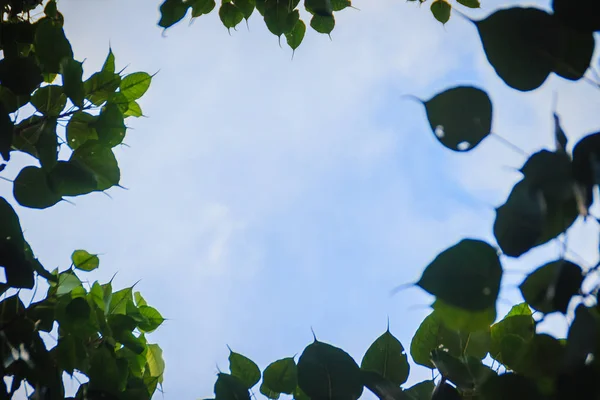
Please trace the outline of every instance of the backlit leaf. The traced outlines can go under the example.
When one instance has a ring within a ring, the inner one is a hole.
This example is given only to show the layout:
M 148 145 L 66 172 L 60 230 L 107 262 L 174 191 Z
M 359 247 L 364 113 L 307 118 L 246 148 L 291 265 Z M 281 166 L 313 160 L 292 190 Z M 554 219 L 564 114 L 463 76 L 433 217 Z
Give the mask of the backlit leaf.
M 99 259 L 97 255 L 91 254 L 84 250 L 76 250 L 72 253 L 71 258 L 72 262 L 75 268 L 85 271 L 91 271 L 99 267 Z
M 45 115 L 52 116 L 58 116 L 66 105 L 67 98 L 63 91 L 63 87 L 56 85 L 48 85 L 40 88 L 35 91 L 31 98 L 31 102 L 38 111 Z
M 231 375 L 238 378 L 248 389 L 252 388 L 261 379 L 261 374 L 257 365 L 250 359 L 238 353 L 236 353 L 230 350 L 229 363 Z
M 335 26 L 335 19 L 333 15 L 329 16 L 325 16 L 316 14 L 311 17 L 310 26 L 316 31 L 323 34 L 330 34 L 333 30 Z
M 48 175 L 41 169 L 33 166 L 29 166 L 22 169 L 15 179 L 13 189 L 13 194 L 18 203 L 23 206 L 31 208 L 42 209 L 50 207 L 57 203 L 62 199 L 60 195 L 54 192 L 50 187 L 48 183 Z
M 120 83 L 120 92 L 130 101 L 134 101 L 138 99 L 144 95 L 148 89 L 150 85 L 152 78 L 148 73 L 144 72 L 137 72 L 128 75 L 123 78 Z
M 368 371 L 376 372 L 384 378 L 399 386 L 405 382 L 408 378 L 410 368 L 409 367 L 407 356 L 402 345 L 388 330 L 373 342 L 365 354 L 361 363 L 361 369 Z
M 82 63 L 78 62 L 71 58 L 66 58 L 61 61 L 60 67 L 60 71 L 63 77 L 63 89 L 65 94 L 74 104 L 80 108 L 82 108 L 85 95 L 84 85 L 82 81 L 83 70 Z
M 66 132 L 67 138 L 67 143 L 70 148 L 74 150 L 89 140 L 97 140 L 98 136 L 94 127 L 97 117 L 83 111 L 79 111 L 72 115 L 72 116 L 67 124 Z
M 79 163 L 90 171 L 95 177 L 98 183 L 97 190 L 102 191 L 118 184 L 120 179 L 120 171 L 114 155 L 111 149 L 106 147 L 94 140 L 89 140 L 76 149 L 71 156 L 70 161 Z
M 65 35 L 61 24 L 50 18 L 43 18 L 37 24 L 34 43 L 36 55 L 40 61 L 43 71 L 47 73 L 60 73 L 60 67 L 62 60 L 73 60 L 73 52 L 70 44 Z
M 215 400 L 250 400 L 250 396 L 247 388 L 237 377 L 227 374 L 219 373 L 214 388 L 215 396 Z
M 294 50 L 299 47 L 305 35 L 306 29 L 306 24 L 301 20 L 299 18 L 291 32 L 285 33 L 287 44 Z

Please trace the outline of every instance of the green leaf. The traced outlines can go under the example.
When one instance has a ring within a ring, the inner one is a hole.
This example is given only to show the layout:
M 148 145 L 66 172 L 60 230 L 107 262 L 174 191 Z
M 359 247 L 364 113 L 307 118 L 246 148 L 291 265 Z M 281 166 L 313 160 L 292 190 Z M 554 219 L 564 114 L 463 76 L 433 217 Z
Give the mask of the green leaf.
M 17 96 L 29 96 L 43 81 L 41 71 L 33 56 L 28 57 L 4 58 L 0 61 L 0 83 L 5 87 L 12 91 Z
M 434 349 L 431 353 L 431 360 L 442 376 L 455 384 L 459 387 L 465 389 L 470 389 L 474 388 L 475 381 L 466 365 L 459 359 L 440 349 Z
M 63 87 L 65 95 L 78 107 L 82 109 L 85 96 L 85 91 L 82 79 L 83 71 L 82 63 L 70 58 L 66 59 L 63 59 L 60 65 L 60 72 L 63 77 Z
M 121 80 L 120 87 L 120 92 L 130 101 L 134 101 L 138 99 L 144 95 L 148 89 L 150 85 L 152 78 L 148 73 L 144 72 L 138 72 L 127 75 Z
M 189 7 L 190 7 L 189 3 L 182 0 L 166 0 L 161 4 L 160 9 L 161 17 L 158 23 L 159 26 L 166 29 L 170 27 L 178 22 L 184 18 L 187 13 Z
M 473 149 L 490 134 L 492 123 L 492 104 L 486 92 L 478 88 L 467 86 L 462 86 L 449 89 L 424 102 L 429 123 L 436 139 L 446 147 L 455 151 L 469 151 Z
M 272 392 L 279 393 L 293 394 L 296 389 L 298 381 L 297 380 L 297 368 L 294 359 L 290 357 L 279 360 L 272 363 L 266 368 L 263 374 L 263 381 L 266 387 L 270 389 Z
M 250 359 L 238 353 L 236 353 L 230 350 L 229 360 L 231 375 L 237 378 L 249 389 L 257 384 L 261 377 L 260 371 L 257 365 Z
M 120 392 L 125 387 L 127 375 L 126 370 L 127 364 L 126 360 L 116 358 L 114 351 L 104 344 L 94 349 L 90 357 L 90 367 L 86 374 L 89 378 L 89 387 L 90 391 L 100 391 L 110 393 L 114 395 Z M 125 365 L 121 364 L 125 361 Z
M 333 15 L 328 16 L 324 16 L 316 14 L 311 17 L 310 25 L 314 30 L 320 33 L 329 35 L 333 30 L 335 26 L 335 19 Z
M 88 361 L 85 346 L 80 339 L 75 337 L 72 335 L 67 335 L 59 338 L 56 350 L 58 365 L 72 375 L 75 370 L 84 366 Z
M 195 18 L 205 14 L 208 14 L 215 8 L 216 4 L 214 0 L 191 0 L 192 10 L 192 18 Z
M 526 302 L 513 307 L 509 313 L 500 321 L 491 326 L 491 334 L 490 355 L 496 360 L 502 363 L 510 362 L 512 354 L 509 354 L 506 361 L 502 350 L 508 345 L 504 341 L 507 336 L 512 335 L 518 336 L 525 343 L 531 340 L 535 333 L 535 323 L 531 311 Z
M 56 165 L 58 156 L 58 136 L 56 131 L 57 125 L 57 118 L 47 118 L 41 124 L 39 137 L 35 144 L 35 151 L 38 158 L 43 169 L 50 170 Z
M 54 0 L 50 0 L 46 5 L 44 9 L 44 13 L 47 17 L 54 18 L 56 17 L 58 12 L 57 9 L 56 1 Z
M 457 0 L 458 3 L 464 6 L 471 8 L 480 8 L 480 1 L 478 0 Z
M 219 16 L 223 24 L 228 30 L 237 26 L 244 18 L 244 14 L 232 3 L 223 2 L 219 10 Z
M 234 0 L 234 4 L 242 13 L 244 17 L 244 19 L 248 20 L 248 19 L 252 14 L 255 8 L 255 0 Z
M 331 0 L 305 0 L 305 3 L 304 3 L 306 10 L 312 14 L 325 17 L 331 17 L 332 15 L 333 8 Z
M 498 376 L 493 376 L 485 382 L 482 388 L 482 394 L 486 400 L 503 400 L 507 399 L 520 400 L 541 400 L 542 398 L 536 385 L 535 382 L 523 376 L 512 373 L 506 373 Z
M 399 386 L 404 383 L 408 379 L 410 367 L 409 366 L 407 356 L 401 343 L 388 330 L 373 342 L 365 354 L 361 363 L 361 369 L 376 372 L 384 378 Z
M 379 373 L 371 371 L 361 370 L 362 384 L 380 399 L 409 400 L 411 400 L 402 390 L 399 386 L 380 375 Z
M 12 113 L 19 109 L 22 105 L 23 107 L 22 101 L 19 101 L 19 97 L 23 98 L 25 96 L 16 96 L 11 90 L 6 87 L 0 86 L 0 103 L 2 103 L 4 109 L 3 113 L 8 113 L 6 114 Z
M 62 196 L 77 196 L 91 193 L 97 189 L 98 185 L 95 175 L 79 163 L 70 161 L 59 161 L 50 172 L 49 179 L 51 189 Z
M 139 104 L 135 101 L 130 101 L 132 102 L 128 103 L 127 109 L 124 113 L 124 116 L 127 117 L 131 116 L 136 117 L 142 117 L 143 113 L 141 108 Z
M 215 400 L 250 400 L 250 396 L 247 388 L 237 377 L 227 374 L 219 373 L 214 388 L 215 396 Z
M 465 239 L 441 253 L 428 265 L 417 285 L 446 303 L 469 311 L 482 311 L 494 307 L 499 291 L 502 274 L 502 269 L 496 249 L 481 240 Z
M 562 369 L 565 355 L 565 348 L 557 339 L 546 334 L 537 334 L 526 345 L 521 348 L 515 359 L 515 365 L 510 364 L 514 371 L 526 376 L 536 379 L 556 379 L 559 373 Z
M 310 398 L 304 393 L 300 387 L 297 387 L 295 391 L 294 390 L 293 399 L 296 400 L 310 400 Z
M 65 271 L 58 275 L 58 282 L 56 286 L 56 294 L 59 296 L 71 293 L 74 289 L 78 288 L 83 287 L 81 282 L 77 276 L 73 272 L 69 271 Z
M 89 140 L 97 140 L 98 136 L 94 127 L 97 117 L 83 111 L 79 111 L 73 114 L 67 125 L 66 131 L 67 143 L 71 149 L 75 150 Z
M 269 399 L 275 400 L 279 399 L 281 393 L 275 392 L 272 390 L 266 385 L 264 381 L 263 381 L 260 386 L 260 393 L 267 397 Z
M 140 292 L 135 292 L 134 295 L 135 302 L 137 307 L 146 306 L 148 305 L 146 301 L 142 296 Z
M 332 11 L 336 11 L 334 12 L 340 11 L 348 7 L 352 7 L 351 1 L 349 0 L 331 0 L 331 3 Z
M 103 191 L 113 186 L 118 185 L 120 178 L 120 171 L 117 162 L 111 149 L 106 147 L 94 140 L 89 140 L 76 149 L 71 156 L 70 161 L 78 163 L 94 175 L 98 183 L 96 190 Z
M 126 288 L 113 293 L 112 294 L 107 314 L 128 314 L 127 310 L 135 306 L 133 302 L 132 288 Z
M 405 391 L 405 392 L 411 399 L 416 400 L 431 400 L 432 395 L 435 388 L 435 382 L 432 380 L 427 380 L 416 384 Z
M 64 59 L 73 60 L 73 52 L 71 46 L 64 33 L 62 25 L 50 18 L 42 18 L 37 24 L 34 41 L 35 53 L 39 60 L 42 67 L 43 72 L 50 73 L 60 73 L 60 66 Z
M 75 268 L 85 271 L 91 271 L 99 267 L 99 259 L 97 255 L 91 254 L 84 250 L 76 250 L 72 253 L 71 258 L 72 262 Z
M 103 72 L 111 73 L 115 73 L 115 57 L 113 53 L 111 48 L 109 48 L 109 52 L 101 70 Z
M 342 350 L 328 344 L 316 341 L 307 346 L 300 357 L 298 364 L 298 385 L 310 398 L 329 399 L 339 398 L 351 400 L 357 400 L 363 392 L 360 369 L 352 357 Z
M 448 304 L 439 299 L 437 299 L 432 306 L 441 320 L 448 328 L 462 332 L 474 332 L 487 330 L 496 318 L 496 311 L 495 307 L 491 307 L 488 309 L 481 311 L 468 311 Z
M 53 191 L 48 184 L 48 175 L 41 169 L 33 166 L 29 166 L 22 169 L 15 179 L 13 189 L 13 194 L 18 203 L 23 206 L 31 208 L 42 209 L 50 207 L 62 200 L 61 196 Z
M 145 305 L 139 305 L 138 303 L 139 311 L 143 318 L 143 321 L 138 324 L 140 330 L 144 331 L 149 333 L 157 329 L 164 321 L 164 319 L 160 313 L 155 308 Z
M 447 1 L 443 0 L 435 0 L 431 5 L 430 9 L 432 13 L 437 20 L 443 24 L 447 23 L 450 18 L 452 7 Z
M 551 15 L 540 9 L 514 7 L 497 11 L 483 20 L 475 22 L 488 60 L 500 78 L 509 86 L 521 91 L 529 91 L 537 88 L 542 85 L 554 67 L 554 61 L 552 56 L 556 53 L 558 34 L 557 24 Z
M 151 377 L 158 377 L 162 383 L 162 378 L 165 368 L 165 364 L 162 355 L 162 349 L 156 344 L 148 344 L 147 347 L 146 357 L 148 370 Z
M 529 274 L 520 286 L 520 289 L 524 299 L 533 308 L 543 313 L 548 313 L 559 312 L 566 314 L 571 298 L 576 295 L 579 291 L 584 278 L 582 269 L 577 265 L 569 261 L 563 260 L 558 260 L 546 264 Z
M 299 18 L 291 32 L 285 33 L 287 44 L 294 50 L 298 48 L 302 41 L 305 35 L 306 29 L 306 24 L 301 20 Z
M 270 32 L 279 37 L 284 34 L 292 31 L 295 27 L 299 18 L 299 11 L 292 8 L 289 2 L 281 0 L 267 0 L 265 3 L 264 18 L 266 25 Z
M 89 319 L 91 311 L 90 307 L 85 298 L 77 297 L 69 302 L 65 310 L 67 319 L 72 323 L 76 323 L 86 321 Z
M 121 143 L 125 136 L 126 128 L 123 115 L 117 104 L 109 102 L 103 109 L 93 125 L 97 133 L 99 142 L 107 145 L 113 147 Z
M 48 116 L 53 116 L 55 117 L 59 115 L 66 105 L 67 98 L 63 91 L 63 87 L 56 85 L 49 85 L 38 89 L 37 89 L 31 97 L 31 104 L 41 113 Z

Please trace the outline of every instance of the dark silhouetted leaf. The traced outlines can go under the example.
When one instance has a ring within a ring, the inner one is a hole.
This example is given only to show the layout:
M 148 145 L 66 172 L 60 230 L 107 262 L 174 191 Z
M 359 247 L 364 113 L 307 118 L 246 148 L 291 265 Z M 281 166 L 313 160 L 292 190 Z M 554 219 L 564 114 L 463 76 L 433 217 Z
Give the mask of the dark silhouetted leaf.
M 0 83 L 5 87 L 12 91 L 17 96 L 28 96 L 42 83 L 43 79 L 41 71 L 34 58 L 30 56 L 29 57 L 7 58 L 0 59 Z
M 474 387 L 475 381 L 466 365 L 459 359 L 449 354 L 443 350 L 437 349 L 431 351 L 431 359 L 436 368 L 438 369 L 442 376 L 455 384 L 459 387 L 469 389 Z
M 279 360 L 272 363 L 266 368 L 263 374 L 263 379 L 264 383 L 272 392 L 279 393 L 293 394 L 297 386 L 297 368 L 294 359 L 290 357 Z
M 585 32 L 600 31 L 600 3 L 596 0 L 581 0 L 577 1 L 567 0 L 553 0 L 552 7 L 557 18 L 570 27 Z
M 250 396 L 247 388 L 237 377 L 223 373 L 219 373 L 214 389 L 215 395 L 215 400 L 250 400 Z
M 531 311 L 526 302 L 513 307 L 509 313 L 500 321 L 491 326 L 491 332 L 490 355 L 496 360 L 504 364 L 505 362 L 503 357 L 502 350 L 506 344 L 504 340 L 507 336 L 512 335 L 518 336 L 519 338 L 523 339 L 524 343 L 529 342 L 535 333 L 535 323 Z M 512 353 L 507 357 L 511 360 Z
M 228 30 L 235 27 L 244 19 L 244 15 L 241 10 L 240 10 L 232 3 L 223 3 L 219 9 L 219 16 L 223 24 Z
M 107 145 L 113 147 L 121 143 L 125 136 L 126 128 L 123 115 L 121 111 L 117 105 L 109 102 L 103 109 L 93 125 L 97 133 L 99 142 Z
M 388 330 L 373 342 L 365 354 L 361 363 L 361 369 L 375 372 L 398 386 L 404 383 L 408 378 L 410 368 L 408 362 L 407 356 L 401 343 Z
M 482 311 L 494 306 L 498 295 L 502 273 L 502 267 L 498 258 L 497 250 L 485 242 L 471 239 L 465 239 L 441 253 L 427 267 L 417 285 L 444 302 L 457 307 L 472 311 Z
M 511 87 L 523 91 L 527 91 L 535 89 L 542 85 L 555 66 L 553 56 L 557 51 L 559 32 L 558 26 L 552 16 L 545 11 L 533 8 L 524 8 L 514 7 L 497 11 L 483 20 L 475 22 L 488 60 L 502 80 Z
M 325 17 L 332 16 L 333 7 L 331 0 L 305 0 L 304 4 L 306 10 L 312 14 L 321 16 Z
M 185 17 L 190 6 L 189 2 L 185 2 L 182 0 L 166 0 L 161 4 L 160 9 L 161 17 L 158 23 L 159 27 L 168 28 L 178 22 Z
M 591 187 L 594 185 L 600 184 L 600 132 L 584 136 L 575 146 L 573 150 L 573 160 L 572 164 L 574 179 L 584 187 L 589 189 L 591 198 Z
M 459 393 L 457 389 L 446 382 L 442 380 L 438 384 L 435 388 L 431 398 L 433 400 L 461 400 L 462 398 Z
M 37 89 L 31 97 L 31 102 L 38 111 L 45 115 L 57 117 L 59 115 L 66 105 L 67 97 L 63 92 L 63 88 L 61 86 L 53 85 L 49 85 L 38 89 Z
M 255 8 L 255 0 L 234 0 L 234 4 L 242 13 L 244 17 L 244 19 L 248 20 L 248 19 L 252 14 Z
M 583 279 L 583 273 L 581 267 L 569 261 L 563 260 L 558 260 L 544 265 L 528 275 L 520 286 L 521 293 L 528 304 L 533 308 L 544 313 L 560 312 L 566 314 L 571 298 L 579 292 Z
M 299 19 L 299 11 L 293 9 L 288 1 L 276 0 L 265 0 L 264 18 L 265 22 L 270 32 L 279 37 L 286 33 L 292 32 L 296 25 Z
M 236 353 L 230 350 L 229 361 L 231 375 L 238 378 L 248 389 L 252 388 L 260 380 L 261 374 L 257 365 L 250 359 L 238 353 Z
M 435 0 L 431 5 L 430 9 L 432 13 L 437 20 L 443 24 L 447 23 L 450 18 L 452 8 L 451 4 L 444 0 Z
M 405 392 L 411 399 L 416 400 L 431 400 L 433 393 L 435 389 L 435 382 L 432 380 L 427 380 L 416 384 L 405 391 Z
M 408 395 L 404 393 L 400 386 L 383 377 L 377 372 L 362 370 L 361 373 L 363 385 L 366 387 L 381 400 L 412 400 Z
M 581 32 L 565 26 L 559 26 L 560 35 L 557 49 L 554 55 L 554 72 L 558 75 L 566 79 L 576 81 L 582 78 L 589 67 L 591 62 L 595 46 L 595 41 L 592 32 Z
M 64 33 L 62 25 L 50 18 L 43 18 L 37 24 L 34 44 L 35 48 L 35 52 L 42 66 L 43 72 L 50 73 L 60 73 L 60 66 L 64 59 L 73 60 L 73 52 L 71 46 Z
M 72 253 L 71 258 L 72 262 L 75 268 L 85 271 L 91 271 L 99 267 L 99 259 L 97 255 L 91 254 L 84 250 L 76 250 Z
M 555 338 L 546 334 L 537 334 L 526 345 L 523 349 L 516 365 L 514 365 L 514 371 L 534 379 L 548 379 L 555 380 L 562 367 L 565 355 L 565 347 Z
M 88 169 L 78 162 L 64 161 L 59 161 L 55 167 L 50 172 L 49 177 L 51 189 L 62 196 L 77 196 L 87 194 L 96 190 L 98 185 L 95 175 Z
M 4 106 L 0 104 L 0 154 L 5 161 L 10 161 L 10 153 L 13 137 L 14 126 L 9 114 Z
M 486 92 L 474 87 L 463 86 L 446 90 L 424 103 L 431 128 L 437 139 L 446 147 L 455 151 L 468 151 L 473 149 L 485 138 L 490 134 L 492 122 L 492 104 Z
M 57 118 L 46 118 L 41 125 L 39 137 L 35 144 L 35 149 L 42 168 L 49 170 L 53 168 L 56 165 L 58 157 L 58 136 L 56 131 L 57 125 Z
M 586 307 L 582 304 L 579 304 L 575 312 L 575 318 L 569 329 L 565 354 L 565 367 L 573 370 L 584 365 L 591 355 L 597 354 L 598 346 L 598 338 L 600 334 L 600 322 L 598 314 L 596 310 Z
M 508 399 L 515 400 L 535 400 L 542 399 L 535 382 L 523 376 L 512 373 L 508 373 L 497 376 L 493 376 L 485 382 L 482 388 L 482 393 L 486 400 L 504 400 Z
M 50 189 L 48 182 L 48 178 L 46 174 L 42 169 L 33 166 L 29 166 L 22 169 L 15 179 L 13 190 L 13 194 L 18 203 L 25 207 L 41 209 L 47 208 L 57 203 L 61 200 L 61 196 Z
M 62 59 L 60 71 L 63 77 L 63 87 L 65 95 L 77 106 L 81 109 L 83 106 L 83 102 L 85 98 L 85 91 L 83 81 L 82 83 L 83 68 L 81 63 L 71 58 Z
M 457 0 L 458 3 L 467 7 L 472 8 L 480 8 L 480 4 L 479 0 Z
M 566 149 L 568 140 L 564 131 L 560 123 L 560 118 L 555 112 L 553 115 L 554 122 L 555 140 L 556 144 L 557 152 L 566 152 Z
M 342 350 L 328 344 L 316 341 L 304 349 L 298 363 L 298 385 L 310 398 L 327 399 L 333 399 L 340 398 L 350 400 L 355 400 L 359 398 L 363 390 L 360 373 L 360 369 L 352 357 Z

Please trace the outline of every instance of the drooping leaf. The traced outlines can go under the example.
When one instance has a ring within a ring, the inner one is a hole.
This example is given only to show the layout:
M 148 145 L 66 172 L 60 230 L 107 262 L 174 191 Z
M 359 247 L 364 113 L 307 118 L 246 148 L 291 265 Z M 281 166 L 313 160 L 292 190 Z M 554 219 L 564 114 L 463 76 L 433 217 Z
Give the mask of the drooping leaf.
M 492 121 L 492 104 L 486 92 L 474 87 L 462 86 L 449 89 L 435 96 L 424 103 L 431 128 L 437 139 L 446 147 L 455 151 L 468 151 L 474 148 L 491 133 Z
M 84 250 L 76 250 L 72 253 L 71 258 L 72 262 L 75 268 L 85 271 L 91 271 L 99 267 L 99 259 L 97 255 L 91 254 Z
M 82 166 L 88 169 L 95 177 L 98 184 L 96 190 L 101 191 L 105 190 L 113 186 L 118 185 L 120 178 L 120 171 L 114 155 L 111 149 L 104 146 L 96 140 L 89 140 L 75 150 L 71 156 L 70 161 L 77 162 Z
M 584 278 L 581 267 L 567 260 L 558 260 L 543 265 L 527 276 L 520 286 L 521 293 L 528 304 L 533 308 L 544 313 L 560 312 L 566 314 L 568 306 L 572 297 L 578 293 Z
M 184 18 L 190 6 L 189 3 L 182 0 L 166 0 L 161 4 L 160 9 L 161 17 L 158 23 L 159 26 L 166 29 L 170 27 L 178 22 Z
M 591 196 L 591 186 L 600 184 L 600 131 L 586 136 L 577 143 L 573 149 L 573 159 L 572 163 L 573 173 L 575 180 L 590 191 L 589 195 Z
M 450 305 L 472 311 L 482 311 L 495 306 L 496 301 L 499 291 L 502 274 L 502 269 L 496 249 L 481 240 L 465 239 L 439 254 L 426 268 L 417 285 L 439 299 Z
M 234 0 L 234 4 L 242 13 L 244 17 L 244 19 L 248 20 L 252 14 L 255 8 L 255 0 Z
M 282 0 L 265 0 L 264 19 L 266 25 L 270 32 L 279 37 L 284 34 L 292 31 L 295 27 L 299 19 L 299 11 L 293 9 L 288 1 Z
M 65 94 L 77 107 L 82 108 L 85 97 L 85 91 L 82 79 L 83 73 L 83 68 L 81 63 L 71 58 L 66 58 L 61 61 L 60 68 L 60 72 L 63 78 L 63 89 Z
M 4 198 L 0 197 L 0 218 L 4 221 L 0 225 L 0 266 L 4 267 L 4 272 L 6 280 L 6 284 L 11 287 L 24 288 L 32 288 L 34 284 L 34 273 L 32 265 L 27 256 L 25 250 L 26 245 L 23 237 L 18 217 L 11 206 Z
M 331 17 L 333 9 L 332 2 L 331 0 L 305 0 L 304 4 L 307 11 L 314 15 L 325 17 Z
M 298 384 L 297 375 L 297 365 L 292 357 L 279 360 L 272 363 L 268 366 L 263 373 L 263 381 L 266 387 L 275 393 L 280 393 L 293 394 Z
M 316 14 L 311 17 L 310 25 L 314 30 L 320 33 L 329 35 L 333 30 L 335 26 L 335 19 L 333 15 L 327 16 Z
M 57 125 L 57 118 L 51 117 L 44 120 L 43 121 L 40 128 L 40 133 L 34 147 L 41 165 L 43 169 L 50 170 L 56 165 L 58 157 L 58 136 L 56 131 Z
M 215 400 L 250 400 L 250 396 L 247 388 L 237 377 L 227 374 L 219 373 L 214 389 L 215 395 Z
M 18 203 L 25 207 L 41 209 L 50 207 L 57 203 L 62 199 L 60 195 L 52 191 L 48 183 L 48 175 L 40 168 L 29 166 L 22 169 L 15 179 L 13 189 L 13 194 Z
M 216 6 L 215 0 L 191 0 L 192 8 L 192 18 L 195 18 L 205 14 L 209 14 Z
M 600 31 L 600 4 L 595 0 L 582 0 L 575 2 L 567 0 L 553 0 L 552 7 L 554 11 L 554 15 L 566 25 L 572 28 L 585 32 Z
M 299 18 L 291 32 L 285 34 L 288 45 L 294 50 L 298 48 L 302 41 L 305 35 L 306 29 L 306 24 L 301 20 Z
M 0 103 L 0 156 L 6 161 L 10 161 L 10 152 L 13 138 L 14 126 L 8 112 L 4 106 Z
M 152 78 L 148 73 L 144 72 L 136 72 L 126 76 L 121 80 L 119 88 L 121 93 L 130 101 L 134 101 L 138 99 L 144 95 L 148 89 L 150 85 Z
M 75 150 L 84 143 L 89 140 L 97 140 L 98 136 L 94 127 L 97 117 L 83 111 L 79 111 L 72 115 L 72 116 L 67 124 L 66 133 L 67 143 L 71 149 Z
M 244 18 L 244 14 L 232 3 L 224 2 L 219 9 L 219 16 L 223 24 L 228 30 L 237 26 Z
M 93 127 L 97 133 L 99 142 L 107 145 L 113 147 L 121 143 L 125 136 L 126 129 L 123 114 L 116 104 L 109 102 L 103 109 L 98 117 L 93 124 Z
M 589 67 L 591 62 L 595 47 L 595 40 L 592 32 L 582 32 L 572 28 L 563 25 L 559 25 L 559 38 L 556 52 L 553 54 L 554 64 L 553 72 L 562 77 L 569 80 L 576 81 L 582 78 Z
M 557 25 L 551 15 L 541 9 L 514 7 L 497 11 L 485 19 L 475 22 L 488 60 L 500 78 L 509 86 L 521 91 L 527 91 L 535 89 L 542 85 L 555 66 L 551 55 L 555 54 L 559 35 Z
M 451 4 L 444 0 L 436 0 L 431 3 L 430 9 L 432 13 L 437 20 L 443 24 L 447 23 L 450 18 L 452 8 Z
M 304 349 L 298 363 L 298 385 L 310 398 L 329 399 L 341 398 L 351 400 L 358 400 L 363 390 L 360 374 L 360 369 L 354 360 L 344 351 L 328 344 L 316 341 Z
M 231 375 L 238 378 L 246 387 L 248 389 L 252 388 L 260 380 L 261 374 L 257 365 L 250 359 L 238 353 L 236 353 L 230 350 L 229 361 Z
M 148 369 L 149 373 L 151 377 L 159 378 L 159 382 L 162 382 L 162 378 L 165 368 L 165 363 L 162 354 L 162 350 L 158 344 L 148 344 L 147 347 L 146 357 Z
M 36 55 L 41 63 L 43 72 L 50 73 L 60 73 L 60 67 L 64 59 L 73 60 L 73 52 L 70 44 L 64 33 L 62 25 L 50 18 L 42 18 L 37 24 L 34 43 Z
M 410 368 L 408 362 L 407 356 L 401 343 L 388 330 L 373 342 L 365 354 L 361 363 L 361 369 L 375 372 L 398 386 L 404 383 L 408 378 Z
M 40 112 L 45 115 L 55 117 L 59 115 L 66 105 L 67 98 L 63 91 L 62 87 L 57 85 L 49 85 L 38 89 L 37 89 L 31 97 L 31 104 Z
M 427 380 L 418 383 L 413 386 L 409 388 L 405 391 L 410 398 L 414 400 L 431 400 L 433 393 L 435 389 L 435 382 L 432 380 Z

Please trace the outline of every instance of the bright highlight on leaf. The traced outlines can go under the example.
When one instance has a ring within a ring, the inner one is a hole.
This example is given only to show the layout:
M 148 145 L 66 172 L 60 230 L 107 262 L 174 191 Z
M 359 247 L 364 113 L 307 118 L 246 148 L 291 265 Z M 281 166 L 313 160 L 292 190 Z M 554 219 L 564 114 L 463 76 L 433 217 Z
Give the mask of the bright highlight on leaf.
M 84 250 L 77 250 L 73 252 L 71 258 L 72 262 L 75 268 L 85 271 L 91 271 L 99 267 L 99 259 L 97 255 L 91 254 Z

